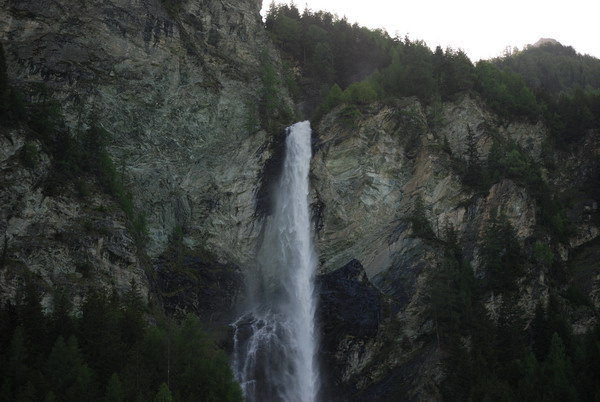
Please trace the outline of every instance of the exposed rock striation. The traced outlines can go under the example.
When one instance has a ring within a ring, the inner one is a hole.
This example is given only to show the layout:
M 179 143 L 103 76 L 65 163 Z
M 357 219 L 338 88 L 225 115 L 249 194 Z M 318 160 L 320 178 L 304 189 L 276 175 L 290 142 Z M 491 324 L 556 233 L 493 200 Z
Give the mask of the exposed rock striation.
M 41 152 L 36 156 L 35 167 L 25 168 L 21 160 L 21 151 L 24 145 L 23 134 L 17 130 L 6 130 L 0 138 L 0 148 L 4 150 L 0 164 L 2 174 L 0 178 L 0 229 L 2 235 L 3 268 L 0 272 L 0 298 L 3 302 L 8 299 L 14 300 L 25 278 L 35 278 L 43 283 L 48 291 L 45 295 L 44 303 L 48 304 L 52 286 L 65 286 L 71 289 L 73 296 L 79 296 L 87 286 L 113 288 L 122 291 L 128 288 L 132 280 L 139 284 L 143 297 L 148 297 L 149 287 L 138 247 L 128 227 L 125 215 L 114 201 L 104 193 L 93 190 L 84 200 L 78 197 L 73 185 L 67 185 L 59 196 L 46 196 L 43 185 L 51 172 L 49 156 Z M 42 148 L 38 141 L 29 146 Z
M 56 196 L 44 196 L 40 184 L 47 180 L 52 162 L 37 143 L 41 161 L 36 169 L 25 169 L 18 163 L 25 141 L 25 133 L 13 129 L 2 137 L 2 238 L 8 245 L 10 258 L 42 276 L 49 285 L 59 283 L 56 272 L 73 273 L 82 260 L 107 274 L 104 286 L 123 285 L 135 277 L 147 293 L 151 286 L 144 271 L 154 271 L 152 260 L 165 252 L 175 229 L 185 228 L 184 245 L 190 250 L 199 250 L 224 264 L 252 265 L 256 240 L 261 226 L 255 200 L 265 165 L 271 154 L 271 136 L 258 128 L 258 106 L 263 86 L 261 74 L 265 60 L 276 65 L 279 61 L 262 26 L 259 1 L 190 1 L 162 2 L 158 0 L 90 2 L 75 3 L 1 0 L 0 37 L 6 51 L 9 81 L 33 103 L 39 101 L 40 93 L 59 102 L 70 136 L 81 137 L 92 123 L 104 128 L 110 135 L 108 149 L 131 195 L 137 212 L 144 214 L 148 223 L 148 242 L 142 250 L 133 243 L 125 218 L 114 201 L 98 192 L 80 201 L 74 191 Z M 68 237 L 70 232 L 77 246 L 63 239 L 45 241 L 49 237 Z
M 346 349 L 346 363 L 336 362 L 346 374 L 337 380 L 342 388 L 352 389 L 349 400 L 438 400 L 443 375 L 440 364 L 443 354 L 435 347 L 434 322 L 427 306 L 429 294 L 428 279 L 442 260 L 449 227 L 457 234 L 463 253 L 472 265 L 477 277 L 487 276 L 480 268 L 480 248 L 485 229 L 490 219 L 505 216 L 515 229 L 518 241 L 525 246 L 539 227 L 540 200 L 518 180 L 502 179 L 483 192 L 464 183 L 463 178 L 468 161 L 468 142 L 474 141 L 481 163 L 485 163 L 494 141 L 514 143 L 533 161 L 567 157 L 542 154 L 547 134 L 543 125 L 526 122 L 504 122 L 488 110 L 480 99 L 471 95 L 465 95 L 443 105 L 441 112 L 442 123 L 436 128 L 429 127 L 427 116 L 431 112 L 412 99 L 361 107 L 360 115 L 349 121 L 342 105 L 324 117 L 317 128 L 319 135 L 313 167 L 313 198 L 319 217 L 318 245 L 323 278 L 349 269 L 345 261 L 353 260 L 352 265 L 363 266 L 370 283 L 375 286 L 388 307 L 382 313 L 375 335 L 361 343 L 358 334 Z M 548 295 L 547 267 L 531 264 L 520 282 L 521 304 L 530 320 L 536 304 Z M 411 224 L 417 198 L 423 201 L 425 215 L 432 231 L 426 235 L 416 234 Z M 568 173 L 556 173 L 582 165 L 592 169 L 594 158 L 585 157 L 559 168 L 553 177 L 557 180 L 568 177 Z M 493 296 L 486 305 L 492 316 L 503 302 Z M 595 225 L 587 220 L 586 241 L 595 237 Z M 371 327 L 357 322 L 352 333 L 359 334 Z M 577 184 L 562 182 L 564 191 L 575 188 Z M 360 353 L 352 350 L 354 342 L 361 345 Z M 586 316 L 593 321 L 593 313 L 589 309 Z M 590 289 L 586 293 L 594 296 L 598 291 Z M 579 244 L 577 234 L 570 241 Z M 585 151 L 593 156 L 595 147 Z M 344 318 L 344 307 L 340 306 L 340 315 Z M 348 312 L 354 311 L 355 306 L 349 305 Z M 347 339 L 340 335 L 335 339 Z
M 177 1 L 168 9 L 158 0 L 146 0 L 134 2 L 110 1 L 99 4 L 87 1 L 67 5 L 60 2 L 18 1 L 4 0 L 0 19 L 11 81 L 26 90 L 39 83 L 44 83 L 53 98 L 58 100 L 73 135 L 79 135 L 94 121 L 112 134 L 110 150 L 118 166 L 122 166 L 137 207 L 146 213 L 150 228 L 149 255 L 156 256 L 163 251 L 174 226 L 189 226 L 187 241 L 192 247 L 204 243 L 221 257 L 245 264 L 252 259 L 258 227 L 254 223 L 254 191 L 268 152 L 264 152 L 268 139 L 265 132 L 250 133 L 249 122 L 255 120 L 261 88 L 261 58 L 272 53 L 258 13 L 261 5 L 256 1 L 222 2 Z

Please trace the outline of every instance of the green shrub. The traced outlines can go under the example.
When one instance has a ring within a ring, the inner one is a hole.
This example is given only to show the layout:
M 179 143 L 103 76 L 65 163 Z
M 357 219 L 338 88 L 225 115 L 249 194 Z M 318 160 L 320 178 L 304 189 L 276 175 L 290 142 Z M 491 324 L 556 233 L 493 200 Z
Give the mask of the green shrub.
M 568 236 L 572 232 L 571 225 L 569 219 L 560 211 L 555 214 L 551 216 L 550 221 L 551 226 L 554 230 L 554 231 L 559 237 L 564 238 Z
M 533 258 L 536 263 L 545 266 L 550 266 L 554 261 L 555 256 L 550 247 L 547 243 L 538 240 L 534 243 L 533 248 Z
M 343 126 L 348 127 L 352 127 L 362 116 L 362 114 L 358 108 L 354 105 L 350 105 L 343 108 L 340 112 L 339 117 Z
M 370 103 L 378 99 L 377 93 L 374 87 L 367 81 L 360 81 L 362 82 L 355 83 L 351 85 L 343 92 L 342 99 L 344 103 L 354 104 L 358 105 L 362 105 Z

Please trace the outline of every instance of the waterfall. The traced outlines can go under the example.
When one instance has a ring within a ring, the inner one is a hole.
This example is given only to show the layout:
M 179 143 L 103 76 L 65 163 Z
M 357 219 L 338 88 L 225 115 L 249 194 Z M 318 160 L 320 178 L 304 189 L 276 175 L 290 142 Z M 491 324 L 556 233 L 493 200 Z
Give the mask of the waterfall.
M 311 130 L 309 120 L 295 124 L 287 128 L 286 148 L 283 170 L 274 195 L 274 211 L 265 224 L 262 242 L 257 255 L 257 270 L 247 277 L 248 296 L 246 312 L 233 324 L 234 342 L 233 369 L 243 389 L 247 402 L 283 401 L 288 402 L 314 402 L 319 388 L 316 358 L 317 341 L 314 322 L 316 303 L 314 288 L 314 273 L 317 262 L 312 236 L 308 201 L 309 187 L 308 177 L 311 157 Z

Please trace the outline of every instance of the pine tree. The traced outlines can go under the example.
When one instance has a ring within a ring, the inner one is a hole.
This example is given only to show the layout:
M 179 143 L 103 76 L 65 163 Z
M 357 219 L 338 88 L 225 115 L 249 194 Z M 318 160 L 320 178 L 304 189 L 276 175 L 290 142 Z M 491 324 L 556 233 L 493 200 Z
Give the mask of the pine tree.
M 424 202 L 421 196 L 417 195 L 414 202 L 412 212 L 408 218 L 409 222 L 411 223 L 413 234 L 416 236 L 424 238 L 434 238 L 435 235 L 427 218 L 426 214 L 426 210 Z
M 15 402 L 30 402 L 36 400 L 36 390 L 33 381 L 28 381 L 25 386 L 20 388 L 16 390 L 15 395 Z
M 103 384 L 108 381 L 113 372 L 123 365 L 127 357 L 126 348 L 121 339 L 121 333 L 120 329 L 122 312 L 119 307 L 119 300 L 116 296 L 109 299 L 103 290 L 89 289 L 82 305 L 78 328 L 79 339 L 82 339 L 82 347 L 85 358 L 98 377 L 98 381 Z
M 27 281 L 25 285 L 24 294 L 20 301 L 18 308 L 20 322 L 23 327 L 26 345 L 32 359 L 36 359 L 42 356 L 47 349 L 49 340 L 47 334 L 46 318 L 42 309 L 40 293 L 36 284 L 31 281 Z
M 541 395 L 540 386 L 540 369 L 538 361 L 533 353 L 530 351 L 523 357 L 517 361 L 515 373 L 518 377 L 517 393 L 518 397 L 517 400 L 526 401 L 530 401 L 539 400 Z
M 463 181 L 467 185 L 476 189 L 483 190 L 487 189 L 488 185 L 488 178 L 486 172 L 481 165 L 480 156 L 474 132 L 468 124 L 467 127 L 467 147 L 466 151 L 467 165 Z
M 0 402 L 11 402 L 14 400 L 12 390 L 10 379 L 8 377 L 4 377 L 1 388 L 0 389 Z
M 28 352 L 25 341 L 24 331 L 22 327 L 17 327 L 15 330 L 7 352 L 7 366 L 2 368 L 3 373 L 6 379 L 11 378 L 14 389 L 17 389 L 25 384 L 27 377 L 28 368 L 26 363 L 28 359 Z
M 166 383 L 162 383 L 154 399 L 154 402 L 172 402 L 173 398 L 170 390 Z
M 15 330 L 18 324 L 18 320 L 16 308 L 11 302 L 7 301 L 5 305 L 0 309 L 0 350 L 6 350 L 12 338 L 14 330 Z
M 471 125 L 467 125 L 467 165 L 469 169 L 474 169 L 480 167 L 480 158 L 474 133 L 470 126 Z
M 118 375 L 115 373 L 113 373 L 106 387 L 105 397 L 104 398 L 104 402 L 123 402 L 125 399 L 125 393 L 121 382 Z
M 73 401 L 94 400 L 96 396 L 96 385 L 94 375 L 92 371 L 84 361 L 76 338 L 72 335 L 66 343 L 60 335 L 54 345 L 47 360 L 46 369 L 46 376 L 50 381 L 53 392 L 67 401 Z
M 547 356 L 550 345 L 550 335 L 548 322 L 545 315 L 545 310 L 541 302 L 536 307 L 534 317 L 532 321 L 531 326 L 533 341 L 533 350 L 538 361 L 542 361 Z
M 74 334 L 75 329 L 73 319 L 71 316 L 72 304 L 70 296 L 65 289 L 56 288 L 54 292 L 53 297 L 53 309 L 49 317 L 49 329 L 48 331 L 50 339 L 55 339 L 61 336 L 65 339 L 67 339 Z
M 138 341 L 142 341 L 146 326 L 143 316 L 144 305 L 137 284 L 133 278 L 130 283 L 130 288 L 125 294 L 123 298 L 122 308 L 121 329 L 121 334 L 123 342 L 129 347 L 133 346 Z
M 485 288 L 488 290 L 505 291 L 514 289 L 517 277 L 521 274 L 521 267 L 523 259 L 521 249 L 514 229 L 504 214 L 497 218 L 493 218 L 488 221 L 484 232 L 483 239 L 480 250 L 481 259 L 486 278 Z
M 575 388 L 575 374 L 569 357 L 566 352 L 564 343 L 558 334 L 554 333 L 552 337 L 549 354 L 542 368 L 544 379 L 544 400 L 553 401 L 573 401 L 577 400 L 577 392 Z
M 47 377 L 50 381 L 54 392 L 59 395 L 65 395 L 68 388 L 75 382 L 77 370 L 82 363 L 82 359 L 76 346 L 73 342 L 68 346 L 63 337 L 59 336 L 54 344 L 47 361 Z

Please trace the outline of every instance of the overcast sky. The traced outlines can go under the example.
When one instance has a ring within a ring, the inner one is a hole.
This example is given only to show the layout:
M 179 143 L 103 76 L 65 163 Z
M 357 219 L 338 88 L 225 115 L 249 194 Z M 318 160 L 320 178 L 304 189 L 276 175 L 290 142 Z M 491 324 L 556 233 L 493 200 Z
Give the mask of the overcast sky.
M 553 38 L 565 45 L 574 47 L 579 53 L 588 54 L 600 58 L 600 1 L 596 0 L 497 0 L 493 2 L 482 0 L 411 0 L 407 1 L 391 0 L 297 0 L 296 4 L 302 13 L 306 4 L 312 11 L 323 10 L 328 11 L 341 17 L 346 16 L 350 23 L 356 22 L 370 28 L 384 28 L 392 37 L 397 33 L 403 38 L 407 33 L 410 38 L 424 40 L 430 48 L 434 49 L 437 45 L 463 49 L 473 61 L 499 56 L 507 46 L 522 48 L 527 44 L 532 44 L 541 38 Z M 263 0 L 263 16 L 271 1 Z M 288 0 L 275 3 L 289 3 L 292 1 Z

